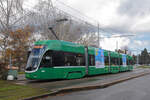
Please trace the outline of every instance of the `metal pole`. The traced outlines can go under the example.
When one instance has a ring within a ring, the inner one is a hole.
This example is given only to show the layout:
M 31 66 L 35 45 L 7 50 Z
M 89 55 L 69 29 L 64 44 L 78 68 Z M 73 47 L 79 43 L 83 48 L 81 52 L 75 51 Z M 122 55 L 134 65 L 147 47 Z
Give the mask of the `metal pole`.
M 85 58 L 86 70 L 86 75 L 88 75 L 88 69 L 89 71 L 88 66 L 89 66 L 88 63 L 88 46 L 85 46 Z
M 118 52 L 118 41 L 116 41 L 116 49 Z
M 137 65 L 139 65 L 139 55 L 137 55 Z
M 99 22 L 98 24 L 98 46 L 100 49 L 100 39 L 99 28 Z
M 139 63 L 139 59 L 138 50 L 137 52 L 137 67 Z
M 108 52 L 109 62 L 109 72 L 111 72 L 111 60 L 110 55 L 110 51 Z
M 59 36 L 58 38 L 54 30 L 53 31 L 53 27 L 49 27 L 49 28 L 54 36 L 55 36 L 56 39 L 59 40 Z
M 11 55 L 10 53 L 9 62 L 10 66 L 9 64 L 10 70 L 12 66 L 12 62 Z

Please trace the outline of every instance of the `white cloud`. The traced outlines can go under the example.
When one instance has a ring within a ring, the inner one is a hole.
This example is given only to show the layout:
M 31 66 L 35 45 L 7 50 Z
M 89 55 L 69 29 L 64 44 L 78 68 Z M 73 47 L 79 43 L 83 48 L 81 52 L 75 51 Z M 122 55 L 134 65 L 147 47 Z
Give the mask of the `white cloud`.
M 132 31 L 136 29 L 136 32 L 140 32 L 144 31 L 147 32 L 145 31 L 150 31 L 150 16 L 145 16 L 147 17 L 144 17 L 139 20 L 138 20 L 136 24 L 132 26 L 132 30 L 131 28 Z
M 57 0 L 55 3 L 55 0 L 54 1 L 54 5 L 55 5 L 59 8 L 64 9 L 62 10 L 67 10 L 63 8 L 66 8 L 60 3 L 63 2 L 68 5 L 72 7 L 73 8 L 74 8 L 79 11 L 85 15 L 86 15 L 92 19 L 88 19 L 91 20 L 93 20 L 94 19 L 100 22 L 101 25 L 107 25 L 111 23 L 113 17 L 114 18 L 116 19 L 116 12 L 117 14 L 116 9 L 117 9 L 119 5 L 119 1 L 121 0 L 96 0 L 93 1 L 89 0 L 83 1 L 85 0 L 60 0 L 60 2 Z M 77 17 L 79 16 L 77 15 L 73 15 Z M 72 13 L 74 12 L 70 12 L 68 13 Z
M 125 14 L 132 17 L 137 16 L 144 16 L 150 13 L 150 8 L 149 3 L 150 5 L 150 0 L 122 0 L 122 1 L 118 10 L 118 11 L 121 15 L 124 14 Z
M 136 37 L 131 39 L 129 38 L 113 38 L 105 39 L 101 41 L 101 44 L 104 49 L 114 50 L 116 47 L 116 41 L 120 41 L 118 43 L 119 47 L 127 45 L 131 48 L 144 48 L 146 47 L 150 49 L 149 44 L 149 40 L 143 40 L 149 35 L 150 31 L 150 7 L 149 5 L 150 1 L 148 0 L 91 0 L 93 1 L 89 0 L 61 0 L 61 2 L 63 2 L 68 5 L 78 10 L 82 13 L 99 21 L 102 28 L 109 32 L 109 30 L 114 33 L 126 34 L 126 33 L 130 34 L 134 33 L 138 35 Z M 141 38 L 140 39 L 140 40 L 137 39 Z
M 115 51 L 115 49 L 118 49 L 116 48 L 120 49 L 125 46 L 128 46 L 130 42 L 130 39 L 128 38 L 124 38 L 126 37 L 121 38 L 117 37 L 118 38 L 107 38 L 101 39 L 101 47 L 104 49 L 108 50 Z
M 133 40 L 133 42 L 129 45 L 131 46 L 131 50 L 141 50 L 149 46 L 150 45 L 149 41 L 137 40 Z
M 142 41 L 136 40 L 135 39 L 134 44 L 138 46 L 142 46 L 142 44 L 143 46 Z

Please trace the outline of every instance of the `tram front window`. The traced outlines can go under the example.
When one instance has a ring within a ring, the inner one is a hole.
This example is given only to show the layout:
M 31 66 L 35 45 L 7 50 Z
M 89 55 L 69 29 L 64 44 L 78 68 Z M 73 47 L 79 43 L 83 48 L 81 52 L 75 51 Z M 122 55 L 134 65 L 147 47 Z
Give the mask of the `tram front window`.
M 34 48 L 33 48 L 29 57 L 28 62 L 26 67 L 26 71 L 32 71 L 36 69 L 39 65 L 39 64 L 41 57 L 45 50 L 45 47 L 43 46 L 34 46 Z

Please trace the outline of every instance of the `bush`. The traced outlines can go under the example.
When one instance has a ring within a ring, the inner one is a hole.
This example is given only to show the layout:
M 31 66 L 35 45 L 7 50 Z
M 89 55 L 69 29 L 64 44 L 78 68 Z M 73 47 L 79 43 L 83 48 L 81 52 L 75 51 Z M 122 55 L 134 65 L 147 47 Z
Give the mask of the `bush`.
M 6 80 L 8 72 L 7 68 L 6 70 L 5 68 L 6 64 L 1 62 L 0 63 L 0 79 Z

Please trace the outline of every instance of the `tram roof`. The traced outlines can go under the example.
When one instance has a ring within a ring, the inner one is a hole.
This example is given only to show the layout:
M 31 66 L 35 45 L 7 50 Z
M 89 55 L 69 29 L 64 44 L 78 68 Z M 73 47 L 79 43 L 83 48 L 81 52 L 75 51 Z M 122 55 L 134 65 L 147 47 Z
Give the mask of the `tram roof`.
M 51 50 L 64 51 L 69 52 L 80 53 L 84 53 L 84 46 L 82 45 L 70 42 L 59 40 L 42 40 L 44 41 L 39 41 L 35 42 L 35 45 L 46 45 L 49 47 L 47 48 Z
M 42 41 L 37 41 L 36 40 L 35 45 L 47 45 L 48 47 L 48 49 L 52 50 L 63 51 L 67 52 L 82 53 L 82 55 L 85 51 L 85 47 L 84 49 L 85 46 L 80 44 L 70 42 L 61 40 L 44 40 Z M 122 54 L 116 52 L 105 50 L 104 51 L 104 55 L 107 56 L 108 56 L 108 52 L 110 52 L 110 55 L 113 57 L 120 57 L 121 59 L 122 55 Z M 94 55 L 95 53 L 95 47 L 93 47 L 89 46 L 88 49 L 89 54 Z M 132 59 L 132 57 L 128 55 L 127 54 L 127 58 Z

